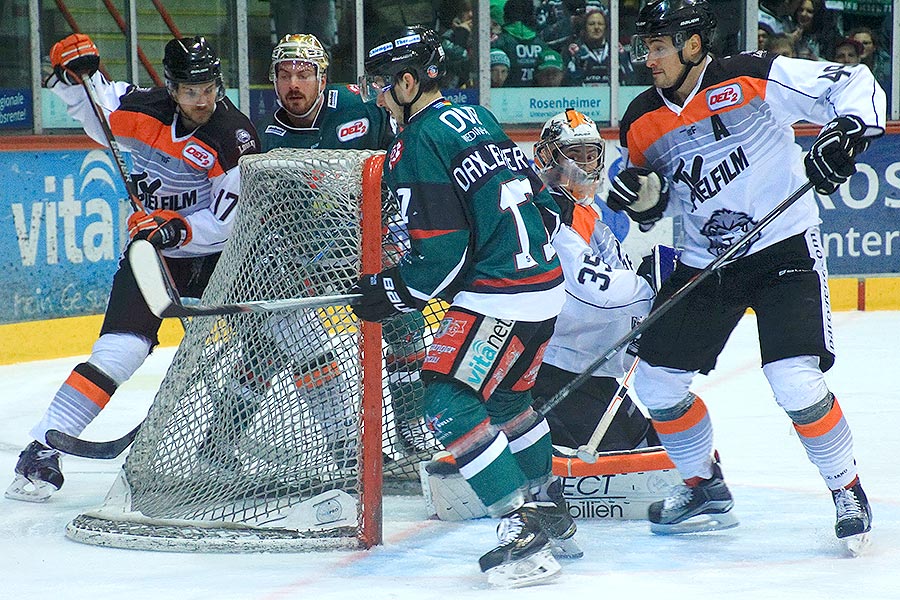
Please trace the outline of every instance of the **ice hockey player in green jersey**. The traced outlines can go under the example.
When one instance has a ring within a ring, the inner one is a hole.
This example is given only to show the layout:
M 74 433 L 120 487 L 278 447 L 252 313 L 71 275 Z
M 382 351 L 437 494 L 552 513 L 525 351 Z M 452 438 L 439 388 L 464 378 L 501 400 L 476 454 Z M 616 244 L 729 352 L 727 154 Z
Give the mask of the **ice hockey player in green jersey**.
M 440 39 L 432 30 L 415 25 L 404 29 L 368 51 L 360 87 L 363 97 L 377 96 L 377 105 L 387 108 L 402 127 L 385 160 L 383 180 L 399 203 L 411 246 L 398 264 L 379 273 L 362 275 L 355 289 L 363 298 L 352 308 L 359 318 L 373 322 L 421 309 L 434 297 L 451 303 L 426 354 L 422 374 L 425 385 L 425 415 L 430 430 L 454 457 L 459 469 L 493 516 L 499 517 L 498 546 L 481 557 L 480 566 L 493 586 L 514 587 L 544 582 L 561 571 L 554 556 L 577 557 L 582 555 L 573 538 L 576 529 L 551 473 L 551 443 L 547 421 L 531 408 L 531 388 L 565 296 L 562 272 L 538 206 L 558 210 L 521 150 L 505 135 L 492 113 L 479 106 L 459 106 L 442 97 L 439 87 L 445 68 Z
M 329 58 L 323 46 L 316 37 L 310 34 L 290 34 L 281 39 L 273 50 L 269 76 L 275 88 L 278 108 L 258 125 L 264 152 L 273 148 L 336 149 L 387 149 L 395 134 L 395 127 L 387 113 L 372 103 L 363 103 L 356 86 L 328 85 Z

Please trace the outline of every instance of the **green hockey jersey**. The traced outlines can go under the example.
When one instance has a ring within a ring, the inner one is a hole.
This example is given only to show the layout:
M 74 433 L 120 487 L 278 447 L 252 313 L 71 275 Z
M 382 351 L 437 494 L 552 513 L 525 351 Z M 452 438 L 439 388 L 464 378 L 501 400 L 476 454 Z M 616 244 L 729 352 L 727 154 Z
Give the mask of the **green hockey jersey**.
M 409 232 L 410 249 L 399 263 L 400 274 L 413 296 L 423 303 L 438 296 L 456 305 L 496 318 L 539 322 L 558 315 L 565 298 L 562 272 L 541 217 L 539 205 L 554 211 L 559 210 L 518 146 L 505 135 L 495 117 L 481 106 L 458 106 L 442 98 L 415 114 L 391 146 L 384 168 L 384 181 L 396 197 Z
M 394 137 L 396 128 L 393 120 L 385 110 L 372 103 L 363 102 L 355 85 L 347 86 L 328 86 L 324 92 L 324 102 L 313 127 L 302 128 L 291 125 L 284 108 L 279 108 L 257 126 L 264 152 L 274 148 L 329 149 L 387 149 Z

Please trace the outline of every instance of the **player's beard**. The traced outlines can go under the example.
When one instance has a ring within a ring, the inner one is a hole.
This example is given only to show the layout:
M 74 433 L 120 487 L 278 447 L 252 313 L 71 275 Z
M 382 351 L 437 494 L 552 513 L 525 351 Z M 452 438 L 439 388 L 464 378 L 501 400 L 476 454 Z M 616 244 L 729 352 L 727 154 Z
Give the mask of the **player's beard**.
M 296 92 L 290 92 L 281 99 L 282 106 L 293 116 L 300 117 L 305 115 L 308 117 L 308 113 L 314 106 L 318 96 L 309 97 L 304 94 Z
M 217 105 L 213 103 L 209 105 L 201 107 L 185 105 L 179 105 L 179 111 L 185 126 L 191 129 L 195 129 L 206 124 L 211 118 Z

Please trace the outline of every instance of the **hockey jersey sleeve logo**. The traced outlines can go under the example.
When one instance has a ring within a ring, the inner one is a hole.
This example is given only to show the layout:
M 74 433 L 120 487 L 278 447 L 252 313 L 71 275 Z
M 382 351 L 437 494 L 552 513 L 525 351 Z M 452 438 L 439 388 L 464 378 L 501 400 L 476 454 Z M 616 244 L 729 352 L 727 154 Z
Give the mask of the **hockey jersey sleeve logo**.
M 707 105 L 710 111 L 715 111 L 740 104 L 743 102 L 743 91 L 741 87 L 738 83 L 733 83 L 728 85 L 711 89 L 706 91 L 706 97 Z
M 362 118 L 354 121 L 348 122 L 338 125 L 337 130 L 337 136 L 340 142 L 346 142 L 365 136 L 369 130 L 369 122 L 368 118 Z
M 191 143 L 186 145 L 182 153 L 183 157 L 190 162 L 204 169 L 209 169 L 215 162 L 215 155 L 197 144 Z

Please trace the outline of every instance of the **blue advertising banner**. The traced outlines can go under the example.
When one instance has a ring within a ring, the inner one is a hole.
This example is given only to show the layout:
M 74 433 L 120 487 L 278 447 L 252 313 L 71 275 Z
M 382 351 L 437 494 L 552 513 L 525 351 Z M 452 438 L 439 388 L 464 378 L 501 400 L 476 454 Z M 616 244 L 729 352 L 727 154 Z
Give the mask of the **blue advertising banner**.
M 32 97 L 30 88 L 12 89 L 4 88 L 0 88 L 0 129 L 19 129 L 32 127 Z
M 857 160 L 858 172 L 835 193 L 829 196 L 816 195 L 820 205 L 821 226 L 830 275 L 871 275 L 900 273 L 900 135 L 886 135 L 872 143 L 868 150 Z M 804 150 L 808 150 L 815 138 L 811 136 L 797 137 Z
M 109 153 L 101 150 L 64 151 L 0 152 L 0 271 L 2 278 L 0 289 L 0 323 L 8 323 L 102 313 L 105 307 L 113 272 L 127 236 L 125 221 L 130 211 L 125 192 Z

